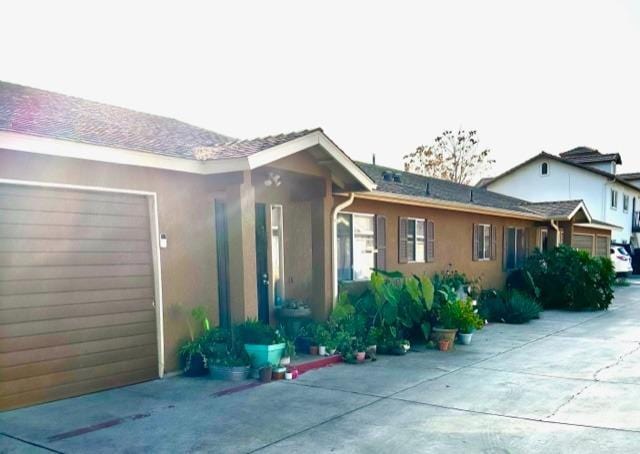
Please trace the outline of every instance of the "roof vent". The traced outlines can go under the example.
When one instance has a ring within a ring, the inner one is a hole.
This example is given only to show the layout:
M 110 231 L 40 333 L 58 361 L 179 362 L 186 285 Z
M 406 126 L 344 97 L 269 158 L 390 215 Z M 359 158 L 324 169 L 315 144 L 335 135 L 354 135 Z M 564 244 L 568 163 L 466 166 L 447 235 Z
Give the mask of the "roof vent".
M 386 181 L 392 181 L 393 177 L 392 173 L 388 171 L 383 171 L 382 174 L 383 180 Z
M 393 176 L 393 181 L 398 183 L 401 182 L 401 175 L 398 173 L 394 173 Z
M 471 190 L 470 193 L 470 202 L 473 203 L 474 201 L 474 197 L 473 190 Z
M 431 194 L 430 187 L 430 183 L 427 183 L 426 186 L 425 195 L 430 196 Z

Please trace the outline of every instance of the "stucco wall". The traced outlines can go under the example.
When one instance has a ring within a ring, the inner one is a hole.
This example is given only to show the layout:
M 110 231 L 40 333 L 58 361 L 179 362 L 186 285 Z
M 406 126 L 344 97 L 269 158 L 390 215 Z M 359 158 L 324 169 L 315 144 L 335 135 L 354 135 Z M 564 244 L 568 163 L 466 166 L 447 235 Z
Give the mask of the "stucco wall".
M 484 288 L 494 287 L 499 288 L 504 285 L 506 274 L 503 270 L 503 247 L 502 240 L 504 227 L 517 227 L 530 228 L 530 248 L 534 248 L 535 227 L 533 221 L 512 219 L 493 216 L 459 212 L 440 209 L 419 207 L 375 201 L 357 199 L 344 211 L 386 215 L 387 229 L 387 270 L 397 270 L 409 274 L 421 274 L 425 273 L 429 275 L 446 270 L 450 266 L 474 278 L 480 277 Z M 428 263 L 417 263 L 399 264 L 398 259 L 398 219 L 400 217 L 426 218 L 435 222 L 435 261 Z M 497 247 L 496 260 L 486 261 L 472 261 L 473 224 L 478 223 L 492 224 L 497 227 Z
M 166 233 L 169 247 L 161 250 L 163 303 L 164 307 L 164 329 L 165 369 L 169 371 L 177 369 L 176 350 L 179 343 L 188 333 L 184 320 L 175 311 L 176 305 L 181 304 L 188 308 L 202 305 L 206 307 L 215 324 L 218 320 L 217 270 L 213 204 L 216 197 L 233 178 L 229 176 L 201 176 L 184 173 L 66 158 L 62 158 L 4 150 L 0 150 L 0 178 L 55 183 L 145 191 L 157 193 L 160 232 Z

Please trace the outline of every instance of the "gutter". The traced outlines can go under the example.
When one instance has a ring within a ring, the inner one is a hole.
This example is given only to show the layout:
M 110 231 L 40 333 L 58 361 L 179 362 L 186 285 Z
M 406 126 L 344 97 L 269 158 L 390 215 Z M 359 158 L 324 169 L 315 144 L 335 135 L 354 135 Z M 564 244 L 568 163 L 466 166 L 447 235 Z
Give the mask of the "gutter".
M 556 220 L 552 220 L 554 219 L 550 220 L 550 224 L 555 231 L 556 233 L 555 237 L 556 239 L 556 245 L 554 246 L 558 247 L 560 244 L 560 230 Z
M 332 244 L 332 291 L 334 304 L 338 294 L 338 281 L 337 258 L 337 216 L 339 212 L 353 203 L 355 196 L 354 192 L 350 192 L 347 200 L 344 202 L 336 206 L 332 210 L 331 216 Z

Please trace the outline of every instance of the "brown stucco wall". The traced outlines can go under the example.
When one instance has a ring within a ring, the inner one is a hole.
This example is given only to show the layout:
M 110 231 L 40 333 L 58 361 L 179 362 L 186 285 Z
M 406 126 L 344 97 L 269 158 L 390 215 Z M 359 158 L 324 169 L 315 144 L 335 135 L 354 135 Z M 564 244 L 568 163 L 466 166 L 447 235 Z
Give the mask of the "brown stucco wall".
M 535 223 L 532 221 L 506 218 L 495 216 L 460 212 L 441 209 L 410 206 L 378 201 L 356 199 L 352 205 L 342 211 L 347 212 L 358 212 L 387 216 L 387 269 L 410 273 L 431 275 L 451 267 L 473 278 L 480 277 L 484 288 L 503 286 L 507 275 L 503 270 L 503 251 L 502 236 L 504 227 L 516 227 L 529 228 L 530 238 L 529 242 L 531 251 L 535 245 Z M 402 264 L 398 263 L 398 217 L 426 218 L 435 222 L 435 261 L 428 263 L 416 263 Z M 496 242 L 497 251 L 496 260 L 486 261 L 472 261 L 473 224 L 478 223 L 492 224 L 498 227 Z
M 0 178 L 155 192 L 157 196 L 160 232 L 167 235 L 168 247 L 161 250 L 161 259 L 164 325 L 165 369 L 171 371 L 177 368 L 176 349 L 180 341 L 186 337 L 188 332 L 183 318 L 176 314 L 176 305 L 181 304 L 188 308 L 203 305 L 207 308 L 215 324 L 218 320 L 217 270 L 213 204 L 216 197 L 222 197 L 224 188 L 237 178 L 233 175 L 221 176 L 201 176 L 184 173 L 74 159 L 0 150 Z

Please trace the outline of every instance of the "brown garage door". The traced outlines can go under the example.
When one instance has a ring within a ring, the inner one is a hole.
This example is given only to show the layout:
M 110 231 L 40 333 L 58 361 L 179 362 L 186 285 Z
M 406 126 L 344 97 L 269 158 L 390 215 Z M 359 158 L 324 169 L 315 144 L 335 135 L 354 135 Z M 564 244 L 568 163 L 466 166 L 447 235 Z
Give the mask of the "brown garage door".
M 143 196 L 0 184 L 0 409 L 13 408 L 147 380 L 158 376 L 157 341 L 154 302 L 154 285 L 148 202 Z
M 574 234 L 572 240 L 572 247 L 579 250 L 583 250 L 588 252 L 589 254 L 593 254 L 593 248 L 594 236 L 586 234 Z

